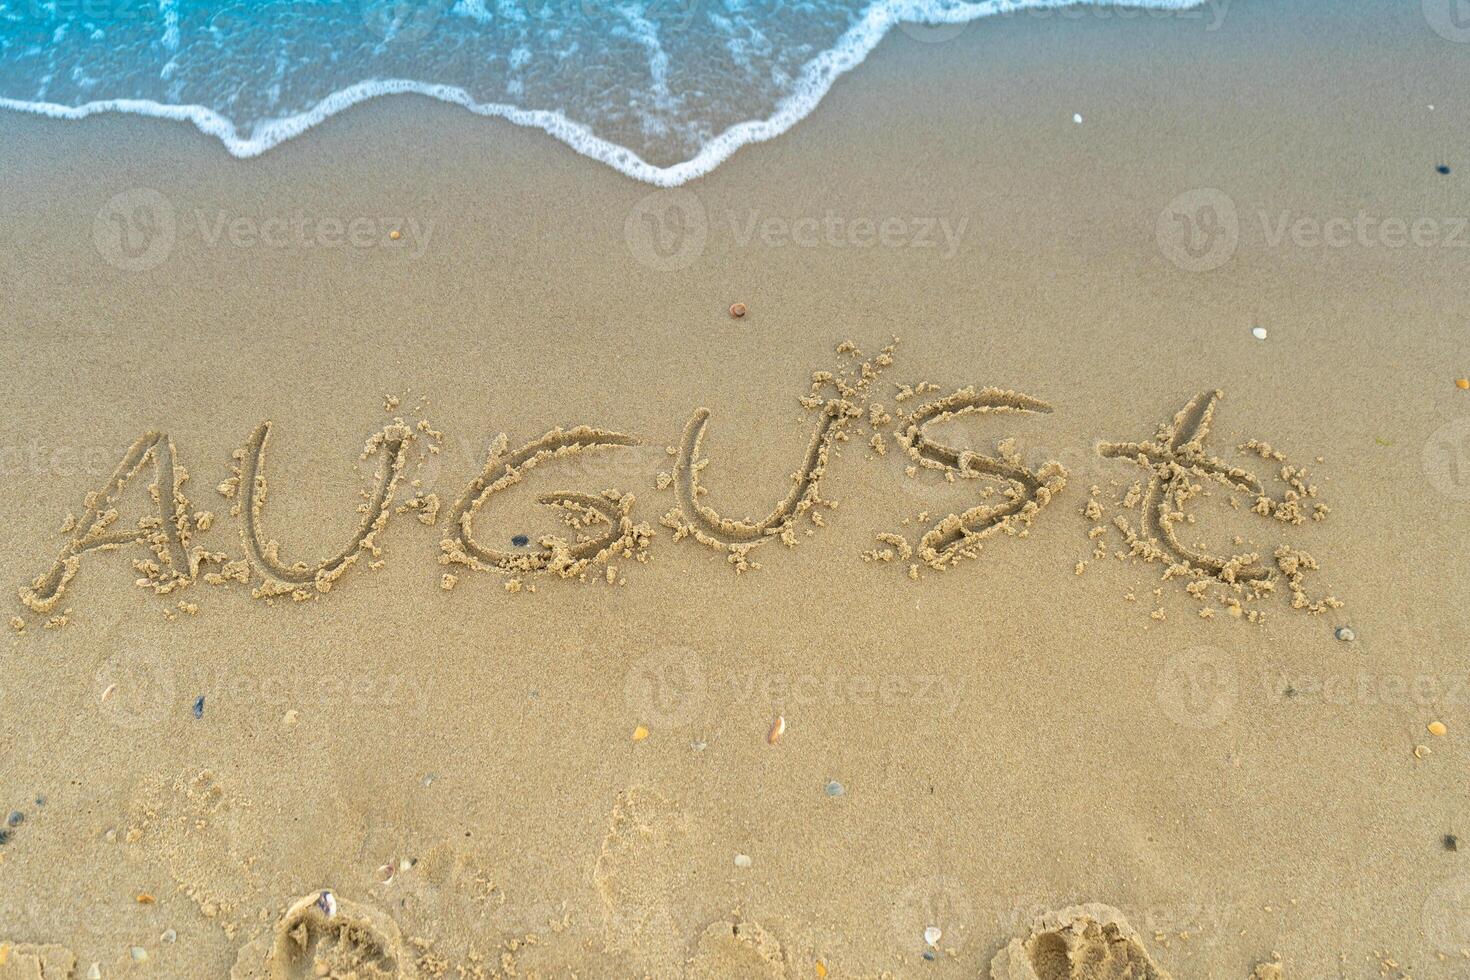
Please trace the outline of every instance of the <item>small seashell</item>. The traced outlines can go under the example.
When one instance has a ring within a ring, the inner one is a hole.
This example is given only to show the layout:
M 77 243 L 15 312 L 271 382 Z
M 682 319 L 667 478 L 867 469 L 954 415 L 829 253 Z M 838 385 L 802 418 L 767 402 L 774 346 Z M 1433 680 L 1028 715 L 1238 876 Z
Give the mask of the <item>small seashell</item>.
M 768 742 L 773 745 L 777 744 L 784 733 L 786 724 L 783 716 L 778 715 L 771 727 L 768 733 Z
M 177 931 L 171 928 L 161 934 L 160 939 L 162 942 L 169 943 L 173 943 L 177 941 Z
M 1433 721 L 1427 725 L 1427 731 L 1432 735 L 1439 737 L 1444 737 L 1447 733 L 1447 727 L 1443 722 L 1437 721 Z
M 101 973 L 99 963 L 93 962 L 89 967 L 87 974 L 86 973 L 87 980 L 101 980 L 102 975 Z
M 100 697 L 100 702 L 105 703 L 116 690 L 117 685 L 114 683 L 107 686 L 102 693 Z
M 936 947 L 942 935 L 942 931 L 939 927 L 931 925 L 925 929 L 923 934 L 925 943 L 931 947 Z
M 750 868 L 753 862 L 751 856 L 741 853 L 734 856 L 734 863 L 737 868 L 746 869 Z
M 141 905 L 152 905 L 157 901 L 153 895 L 146 893 L 141 893 L 136 896 L 136 902 Z
M 1350 627 L 1342 626 L 1335 631 L 1335 635 L 1338 640 L 1345 642 L 1353 642 L 1356 638 L 1355 633 Z
M 338 905 L 334 895 L 330 890 L 324 890 L 319 895 L 315 904 L 327 918 L 331 918 L 335 916 L 337 911 Z
M 1267 339 L 1268 333 L 1265 327 L 1258 326 L 1254 326 L 1251 331 L 1254 338 L 1258 340 L 1263 340 Z
M 1418 759 L 1423 759 L 1429 756 L 1431 752 L 1427 746 L 1420 744 L 1415 747 L 1413 751 L 1414 756 Z
M 649 732 L 647 728 L 641 725 L 636 726 L 632 734 L 632 740 L 636 742 L 644 740 L 649 736 Z
M 132 959 L 136 962 L 143 962 L 147 960 L 148 956 L 146 949 L 140 946 L 132 946 L 130 952 Z
M 731 305 L 729 312 L 731 317 L 738 319 L 744 317 L 747 312 L 747 306 L 743 303 L 738 302 Z
M 831 780 L 826 784 L 825 789 L 827 796 L 834 797 L 842 796 L 845 792 L 845 788 L 841 782 L 835 780 Z
M 396 871 L 394 864 L 390 862 L 379 867 L 377 874 L 378 881 L 384 884 L 390 883 L 395 875 Z

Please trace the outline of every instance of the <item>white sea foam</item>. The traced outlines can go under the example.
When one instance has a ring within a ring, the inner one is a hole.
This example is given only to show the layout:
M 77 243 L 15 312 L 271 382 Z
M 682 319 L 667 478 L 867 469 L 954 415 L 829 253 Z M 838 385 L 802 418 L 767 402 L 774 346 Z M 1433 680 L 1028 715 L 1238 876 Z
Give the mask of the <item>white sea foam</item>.
M 0 94 L 0 107 L 67 119 L 80 119 L 99 113 L 120 112 L 186 121 L 220 140 L 232 155 L 243 158 L 255 157 L 353 105 L 388 94 L 415 93 L 546 132 L 586 156 L 602 162 L 632 178 L 662 187 L 677 186 L 709 173 L 741 147 L 781 135 L 814 110 L 839 76 L 859 65 L 891 29 L 900 24 L 955 25 L 996 15 L 1069 7 L 1110 8 L 1100 0 L 1080 4 L 1073 0 L 981 0 L 975 3 L 938 0 L 878 0 L 865 8 L 835 41 L 804 62 L 755 118 L 743 119 L 705 136 L 708 120 L 690 119 L 683 135 L 694 151 L 667 165 L 654 164 L 630 146 L 595 132 L 601 118 L 576 119 L 557 108 L 535 108 L 499 101 L 480 101 L 463 86 L 408 78 L 371 78 L 340 87 L 303 109 L 278 117 L 234 121 L 214 108 L 198 104 L 166 104 L 155 99 L 119 97 L 67 104 L 44 97 L 52 76 L 44 75 L 37 98 L 21 98 Z M 649 83 L 644 94 L 656 110 L 641 117 L 641 132 L 652 135 L 691 114 L 670 75 L 669 55 L 661 45 L 657 25 L 640 15 L 637 5 L 625 1 L 614 8 L 622 24 L 613 32 L 644 51 Z M 516 20 L 496 10 L 493 0 L 459 0 L 450 13 L 479 24 Z M 163 0 L 163 45 L 172 57 L 179 47 L 179 16 L 176 0 Z M 1126 6 L 1137 10 L 1186 11 L 1218 0 L 1129 0 Z M 509 70 L 521 69 L 525 62 L 523 37 L 521 46 L 505 53 Z M 728 36 L 720 46 L 742 58 L 750 46 Z M 505 92 L 519 94 L 523 83 L 518 77 L 507 80 Z M 174 75 L 179 59 L 175 55 L 160 74 Z M 751 37 L 770 44 L 758 29 L 751 28 Z M 779 79 L 784 73 L 777 65 L 768 74 Z M 207 32 L 218 35 L 213 21 Z

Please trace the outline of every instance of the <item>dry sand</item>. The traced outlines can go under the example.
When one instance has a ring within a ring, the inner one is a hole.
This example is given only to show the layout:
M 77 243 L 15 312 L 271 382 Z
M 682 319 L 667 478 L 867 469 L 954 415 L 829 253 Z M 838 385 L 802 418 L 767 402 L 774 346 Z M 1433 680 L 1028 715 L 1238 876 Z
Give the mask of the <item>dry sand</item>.
M 676 193 L 657 195 L 539 135 L 416 99 L 377 101 L 248 163 L 175 124 L 116 117 L 71 124 L 1 115 L 4 469 L 0 577 L 21 592 L 80 547 L 107 540 L 19 601 L 0 689 L 0 813 L 18 812 L 0 854 L 1 976 L 179 976 L 403 975 L 1062 977 L 1079 957 L 1105 977 L 1462 977 L 1470 975 L 1470 866 L 1446 836 L 1464 834 L 1470 771 L 1465 601 L 1470 419 L 1466 375 L 1467 45 L 1436 36 L 1416 5 L 1235 2 L 1222 19 L 1091 14 L 982 21 L 946 40 L 897 32 L 800 127 Z M 106 482 L 136 444 L 140 474 L 114 495 Z M 688 235 L 649 247 L 659 214 Z

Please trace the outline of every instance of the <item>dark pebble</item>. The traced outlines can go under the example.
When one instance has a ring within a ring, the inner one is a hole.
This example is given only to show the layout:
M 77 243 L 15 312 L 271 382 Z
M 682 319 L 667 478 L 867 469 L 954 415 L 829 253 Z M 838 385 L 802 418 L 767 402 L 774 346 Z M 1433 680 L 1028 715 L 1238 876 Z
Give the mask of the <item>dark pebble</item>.
M 922 955 L 925 960 L 930 961 L 934 961 L 936 955 L 931 951 L 925 950 Z
M 193 715 L 197 719 L 202 718 L 205 702 L 205 698 L 202 694 L 194 702 L 192 708 Z
M 512 539 L 512 544 L 517 547 L 526 547 L 529 543 L 529 536 L 522 534 L 517 534 Z
M 1452 852 L 1458 850 L 1458 839 L 1456 835 L 1452 834 L 1445 834 L 1442 841 L 1445 849 Z
M 1447 165 L 1440 164 L 1436 168 L 1436 172 L 1442 175 L 1449 175 L 1451 172 L 1451 168 Z
M 24 814 L 20 811 L 11 811 L 7 818 L 7 825 L 14 828 L 24 821 Z
M 9 842 L 11 834 L 9 830 L 4 829 L 0 829 L 0 846 Z

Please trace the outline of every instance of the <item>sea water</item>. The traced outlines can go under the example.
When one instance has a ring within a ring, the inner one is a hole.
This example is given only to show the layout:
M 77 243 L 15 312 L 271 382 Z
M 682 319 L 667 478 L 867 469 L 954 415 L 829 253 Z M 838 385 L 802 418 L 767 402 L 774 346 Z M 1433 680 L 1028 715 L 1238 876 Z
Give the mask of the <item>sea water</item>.
M 240 158 L 258 155 L 357 102 L 396 93 L 414 92 L 539 129 L 636 179 L 671 187 L 707 173 L 743 145 L 777 136 L 810 113 L 840 75 L 861 63 L 891 28 L 901 25 L 919 40 L 939 40 L 969 21 L 1065 6 L 1060 0 L 410 0 L 251 0 L 239 3 L 199 0 L 0 0 L 0 107 L 76 119 L 100 112 L 128 112 L 191 121 Z M 1185 11 L 1207 0 L 1133 0 L 1133 8 Z

